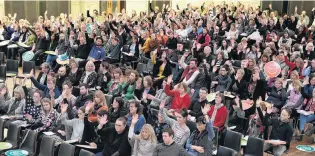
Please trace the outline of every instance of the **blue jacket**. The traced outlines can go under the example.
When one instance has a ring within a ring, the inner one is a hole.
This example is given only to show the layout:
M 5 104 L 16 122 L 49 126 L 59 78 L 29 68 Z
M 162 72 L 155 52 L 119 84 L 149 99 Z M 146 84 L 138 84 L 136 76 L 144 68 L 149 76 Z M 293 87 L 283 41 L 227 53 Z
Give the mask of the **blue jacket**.
M 135 134 L 139 134 L 143 126 L 146 122 L 146 121 L 143 115 L 139 115 L 137 123 L 134 125 L 134 132 Z M 128 115 L 127 120 L 127 125 L 130 126 L 132 121 L 132 116 Z
M 42 90 L 44 93 L 44 98 L 49 98 L 50 100 L 50 96 L 48 87 L 45 85 L 40 84 L 39 82 L 32 77 L 31 78 L 32 83 L 36 86 L 34 87 L 39 88 L 37 89 Z M 59 87 L 55 87 L 54 93 L 55 91 L 55 97 L 53 98 L 57 99 L 61 94 L 61 93 L 58 88 Z
M 96 60 L 101 60 L 103 59 L 105 55 L 105 51 L 104 47 L 96 47 L 96 45 L 94 45 L 91 50 L 89 56 L 90 57 L 94 58 Z

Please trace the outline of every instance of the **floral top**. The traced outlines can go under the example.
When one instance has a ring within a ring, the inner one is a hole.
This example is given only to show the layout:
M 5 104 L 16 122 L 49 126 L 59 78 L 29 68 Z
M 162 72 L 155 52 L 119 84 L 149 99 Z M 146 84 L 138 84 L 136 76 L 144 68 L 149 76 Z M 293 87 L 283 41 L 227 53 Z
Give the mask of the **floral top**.
M 39 118 L 37 122 L 41 122 L 43 124 L 42 127 L 37 128 L 35 131 L 38 132 L 47 131 L 51 129 L 53 124 L 57 118 L 58 117 L 58 113 L 57 111 L 53 109 L 50 113 L 46 115 L 42 110 L 40 113 L 40 114 Z

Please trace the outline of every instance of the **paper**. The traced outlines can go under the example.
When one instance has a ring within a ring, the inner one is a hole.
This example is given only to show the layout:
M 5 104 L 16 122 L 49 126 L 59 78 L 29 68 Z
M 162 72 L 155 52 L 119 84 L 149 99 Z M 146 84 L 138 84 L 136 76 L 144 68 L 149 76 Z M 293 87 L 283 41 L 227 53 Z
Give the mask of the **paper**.
M 73 143 L 78 142 L 78 139 L 72 139 L 74 140 L 69 140 L 61 142 L 57 142 L 56 141 L 55 146 L 62 144 L 60 143 L 65 143 L 69 144 Z
M 10 117 L 6 115 L 4 115 L 0 117 L 2 119 L 8 119 Z
M 55 133 L 48 131 L 50 132 L 43 132 L 44 134 L 48 136 L 52 135 L 56 134 Z
M 236 126 L 232 126 L 227 129 L 232 130 L 236 128 Z
M 56 52 L 54 51 L 45 51 L 46 54 L 55 55 L 56 55 Z
M 302 114 L 307 116 L 313 114 L 310 112 L 308 112 L 304 110 L 297 110 L 298 113 Z

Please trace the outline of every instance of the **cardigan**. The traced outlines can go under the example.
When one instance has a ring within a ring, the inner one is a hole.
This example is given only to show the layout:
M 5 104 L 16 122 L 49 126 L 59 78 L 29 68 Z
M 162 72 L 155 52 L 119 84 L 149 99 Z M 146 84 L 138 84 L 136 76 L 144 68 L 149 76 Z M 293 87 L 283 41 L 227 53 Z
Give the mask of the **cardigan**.
M 182 98 L 180 95 L 179 91 L 175 90 L 170 90 L 170 85 L 168 84 L 167 83 L 164 89 L 166 94 L 166 95 L 170 96 L 174 97 L 173 98 L 170 108 L 171 109 L 179 110 L 183 108 L 187 108 L 188 110 L 190 103 L 190 98 L 189 94 L 185 94 Z
M 95 86 L 97 78 L 97 74 L 94 70 L 88 77 L 87 80 L 87 85 L 90 87 L 88 88 L 93 88 Z M 80 83 L 83 83 L 84 79 L 86 76 L 86 72 L 84 72 L 80 80 Z
M 140 134 L 141 130 L 143 126 L 146 122 L 146 120 L 143 115 L 138 115 L 138 119 L 135 125 L 134 126 L 134 133 L 136 134 Z M 127 116 L 127 125 L 130 126 L 131 126 L 132 118 L 132 117 L 129 113 Z
M 224 129 L 225 122 L 227 118 L 228 114 L 227 108 L 224 106 L 222 106 L 222 107 L 218 109 L 214 120 L 213 126 L 218 127 L 220 131 Z M 211 118 L 215 106 L 213 105 L 212 105 L 208 113 L 208 116 Z

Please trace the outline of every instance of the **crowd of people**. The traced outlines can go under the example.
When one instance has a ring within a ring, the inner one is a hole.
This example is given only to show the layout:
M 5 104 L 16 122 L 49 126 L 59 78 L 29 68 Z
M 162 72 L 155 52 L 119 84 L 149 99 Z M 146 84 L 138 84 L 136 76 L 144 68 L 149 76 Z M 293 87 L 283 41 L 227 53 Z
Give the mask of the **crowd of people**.
M 25 19 L 16 20 L 16 14 L 3 17 L 0 23 L 0 51 L 5 52 L 6 59 L 18 60 L 21 67 L 25 61 L 34 61 L 41 70 L 32 70 L 29 74 L 25 74 L 22 84 L 15 85 L 12 96 L 5 85 L 0 86 L 0 114 L 9 116 L 4 125 L 11 123 L 19 124 L 28 123 L 30 128 L 42 135 L 46 132 L 54 132 L 48 136 L 57 141 L 75 140 L 76 144 L 85 144 L 93 147 L 92 151 L 98 156 L 185 156 L 210 156 L 218 145 L 224 145 L 225 134 L 229 130 L 249 136 L 265 139 L 265 150 L 271 150 L 275 156 L 279 156 L 289 149 L 292 138 L 300 141 L 306 136 L 310 139 L 315 130 L 315 55 L 314 51 L 315 35 L 315 8 L 309 12 L 313 15 L 309 18 L 305 11 L 300 11 L 295 8 L 295 13 L 290 15 L 273 10 L 271 5 L 266 9 L 245 6 L 239 2 L 229 4 L 225 3 L 218 5 L 204 3 L 200 8 L 187 3 L 187 8 L 172 9 L 167 5 L 152 7 L 150 2 L 150 13 L 132 11 L 132 15 L 128 16 L 125 9 L 113 14 L 100 13 L 96 10 L 82 14 L 76 19 L 69 15 L 62 13 L 57 17 L 47 17 L 48 12 L 38 17 L 38 21 L 32 25 Z M 271 78 L 264 70 L 265 65 L 271 61 L 278 62 L 282 73 Z M 27 88 L 24 82 L 29 78 L 35 87 Z M 214 140 L 217 131 L 219 140 L 216 144 Z

